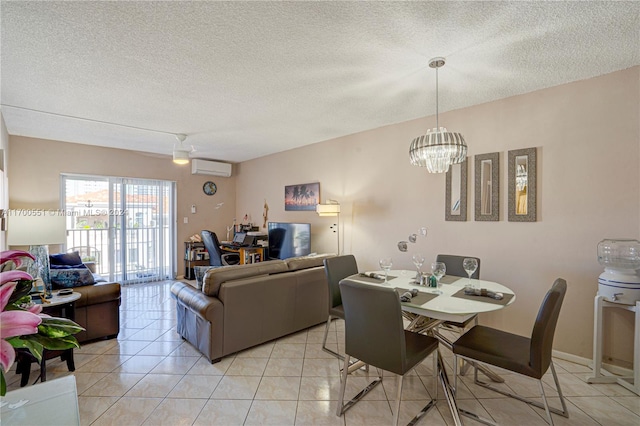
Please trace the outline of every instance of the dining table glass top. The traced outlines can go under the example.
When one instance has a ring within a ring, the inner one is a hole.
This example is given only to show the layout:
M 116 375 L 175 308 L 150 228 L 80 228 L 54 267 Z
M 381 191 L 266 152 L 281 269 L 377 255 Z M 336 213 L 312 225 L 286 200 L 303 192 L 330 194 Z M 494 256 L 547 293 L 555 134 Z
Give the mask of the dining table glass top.
M 505 303 L 499 303 L 486 296 L 479 296 L 462 298 L 453 295 L 459 294 L 469 282 L 469 278 L 446 275 L 441 279 L 441 285 L 439 289 L 443 292 L 419 306 L 410 302 L 403 303 L 403 310 L 414 313 L 448 321 L 462 321 L 469 317 L 479 313 L 495 311 L 512 304 L 516 298 L 514 292 L 504 285 L 491 281 L 472 279 L 471 283 L 477 288 L 505 294 Z M 437 289 L 417 284 L 415 280 L 416 272 L 407 270 L 391 270 L 389 274 L 389 282 L 385 283 L 381 280 L 377 280 L 357 274 L 346 279 L 373 285 L 380 285 L 410 290 L 414 288 L 423 293 L 431 293 Z M 384 276 L 384 271 L 371 271 L 372 273 Z

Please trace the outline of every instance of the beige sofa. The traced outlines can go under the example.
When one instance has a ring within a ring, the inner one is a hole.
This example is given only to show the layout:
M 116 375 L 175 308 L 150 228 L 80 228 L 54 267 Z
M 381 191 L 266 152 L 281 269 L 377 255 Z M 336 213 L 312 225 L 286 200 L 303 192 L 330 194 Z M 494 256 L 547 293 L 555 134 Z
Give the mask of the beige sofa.
M 201 291 L 185 282 L 175 282 L 171 289 L 177 308 L 177 332 L 199 350 L 213 363 L 225 356 L 286 335 L 326 321 L 328 313 L 328 286 L 322 262 L 327 255 L 268 261 L 253 264 L 221 267 L 207 271 Z

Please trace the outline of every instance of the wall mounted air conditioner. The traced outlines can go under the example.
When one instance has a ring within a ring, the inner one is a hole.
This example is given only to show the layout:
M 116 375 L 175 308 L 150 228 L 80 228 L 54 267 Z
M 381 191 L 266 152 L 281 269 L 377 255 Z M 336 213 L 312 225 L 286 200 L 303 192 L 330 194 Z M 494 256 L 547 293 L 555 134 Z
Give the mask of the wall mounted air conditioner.
M 215 176 L 230 177 L 232 170 L 232 165 L 228 163 L 225 163 L 207 160 L 197 159 L 191 160 L 192 174 L 214 175 Z

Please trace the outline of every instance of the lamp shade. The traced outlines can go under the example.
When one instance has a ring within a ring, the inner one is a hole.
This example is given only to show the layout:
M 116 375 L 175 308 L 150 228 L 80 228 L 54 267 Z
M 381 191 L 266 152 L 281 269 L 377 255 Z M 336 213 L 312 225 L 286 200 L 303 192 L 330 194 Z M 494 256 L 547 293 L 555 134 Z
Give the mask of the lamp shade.
M 10 246 L 34 246 L 54 244 L 62 244 L 66 242 L 66 220 L 65 216 L 53 211 L 36 210 L 30 211 L 24 211 L 33 213 L 33 215 L 13 215 L 8 217 L 7 232 L 7 244 Z
M 340 212 L 340 205 L 338 204 L 317 204 L 316 209 L 317 214 L 320 216 L 337 216 Z

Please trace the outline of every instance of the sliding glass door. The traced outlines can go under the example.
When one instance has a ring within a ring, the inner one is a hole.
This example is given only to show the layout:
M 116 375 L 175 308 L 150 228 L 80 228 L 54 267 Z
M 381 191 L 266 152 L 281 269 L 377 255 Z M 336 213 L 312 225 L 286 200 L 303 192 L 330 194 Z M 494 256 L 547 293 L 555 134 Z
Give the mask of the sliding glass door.
M 112 280 L 127 284 L 175 278 L 176 265 L 175 199 L 175 182 L 156 180 L 110 177 L 62 175 L 62 192 L 63 208 L 67 217 L 67 251 L 80 251 L 83 260 L 95 262 L 98 273 Z

